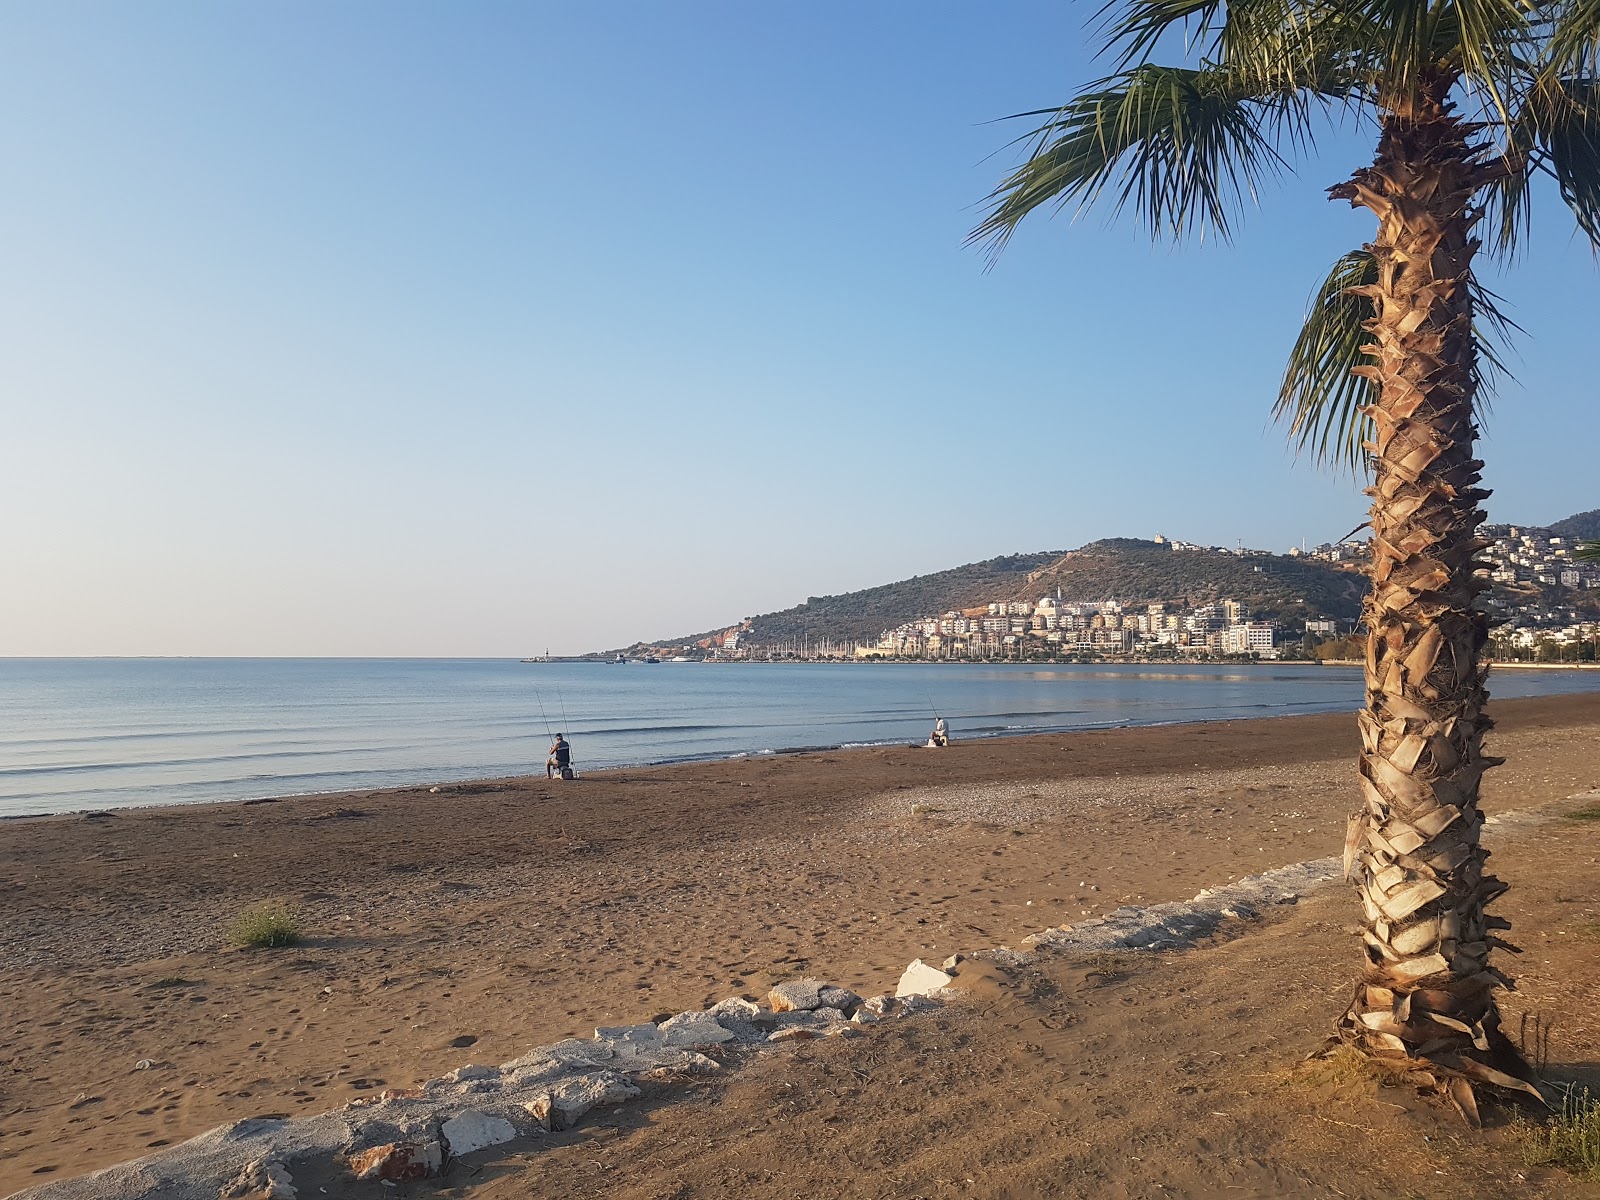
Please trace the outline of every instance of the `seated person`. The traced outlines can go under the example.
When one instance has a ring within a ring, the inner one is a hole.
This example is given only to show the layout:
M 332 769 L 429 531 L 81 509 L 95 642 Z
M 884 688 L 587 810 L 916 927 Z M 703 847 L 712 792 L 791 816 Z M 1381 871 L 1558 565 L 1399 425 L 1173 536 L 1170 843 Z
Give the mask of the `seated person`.
M 547 762 L 547 779 L 552 778 L 554 774 L 559 773 L 565 776 L 570 767 L 571 757 L 570 745 L 564 738 L 564 734 L 558 733 L 552 746 L 549 758 Z

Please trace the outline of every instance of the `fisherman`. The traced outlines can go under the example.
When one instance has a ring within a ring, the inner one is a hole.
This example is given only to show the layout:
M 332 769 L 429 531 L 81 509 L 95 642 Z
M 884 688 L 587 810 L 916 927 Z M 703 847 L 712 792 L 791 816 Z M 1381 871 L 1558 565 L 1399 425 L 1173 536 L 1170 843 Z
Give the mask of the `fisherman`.
M 948 727 L 943 717 L 936 714 L 936 722 L 929 742 L 929 746 L 942 748 L 947 746 L 949 742 Z
M 557 733 L 547 761 L 547 780 L 558 774 L 564 779 L 570 777 L 571 750 L 569 744 L 565 739 L 563 733 Z

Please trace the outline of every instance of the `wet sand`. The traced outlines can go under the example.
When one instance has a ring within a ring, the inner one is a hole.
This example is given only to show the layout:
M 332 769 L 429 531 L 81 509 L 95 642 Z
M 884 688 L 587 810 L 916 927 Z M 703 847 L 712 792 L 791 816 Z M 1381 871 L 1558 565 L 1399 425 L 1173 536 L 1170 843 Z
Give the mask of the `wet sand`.
M 1032 931 L 1131 902 L 1181 899 L 1231 877 L 1336 852 L 1353 796 L 1354 721 L 1341 715 L 1089 732 L 956 744 L 947 751 L 865 750 L 599 773 L 569 784 L 531 780 L 0 822 L 0 1193 L 124 1160 L 238 1117 L 328 1109 L 377 1088 L 404 1086 L 472 1061 L 500 1062 L 536 1043 L 764 991 L 779 979 L 810 973 L 869 992 L 889 988 L 909 959 L 1018 942 Z M 1102 976 L 1038 977 L 996 991 L 999 1028 L 1050 1019 L 1039 989 L 1091 994 L 1104 1036 L 1124 1047 L 1098 1074 L 1138 1089 L 1141 1038 L 1151 1062 L 1184 1054 L 1209 1079 L 1211 1050 L 1149 1026 L 1184 1023 L 1189 1007 L 1172 997 L 1203 994 L 1221 1054 L 1252 1047 L 1315 1045 L 1355 967 L 1354 902 L 1340 891 L 1288 912 L 1257 939 L 1112 974 L 1141 983 L 1112 1005 Z M 1512 760 L 1485 780 L 1489 812 L 1539 807 L 1600 786 L 1600 695 L 1503 701 L 1492 748 Z M 1518 842 L 1495 866 L 1517 886 L 1503 905 L 1531 904 L 1595 925 L 1596 823 L 1569 822 L 1539 857 Z M 952 1081 L 935 1026 L 899 1028 L 871 1053 L 946 1118 L 1009 1107 L 1004 1073 Z M 303 910 L 308 940 L 293 949 L 249 952 L 228 945 L 227 925 L 248 904 L 276 897 Z M 923 1163 L 855 1191 L 817 1165 L 817 1183 L 844 1195 L 944 1194 L 919 1138 L 886 1130 L 881 1161 Z M 695 1183 L 683 1196 L 750 1194 L 758 1172 L 779 1170 L 781 1129 L 767 1163 L 741 1173 L 658 1146 L 655 1161 Z M 582 1194 L 669 1195 L 668 1175 L 587 1179 L 583 1161 L 554 1152 L 522 1169 L 578 1173 L 537 1183 Z M 1596 1034 L 1570 1015 L 1595 995 L 1561 993 L 1575 972 L 1554 970 L 1543 1000 L 1563 1012 L 1569 1058 L 1600 1061 Z M 1005 1062 L 1048 1067 L 1082 1055 L 1082 1043 L 1013 1035 Z M 781 1086 L 768 1062 L 699 1103 L 739 1107 L 742 1089 Z M 1217 953 L 1278 955 L 1274 965 L 1235 966 L 1222 996 Z M 1015 1176 L 1035 1193 L 1067 1160 L 1047 1154 Z M 1300 980 L 1288 1001 L 1254 983 L 1276 969 Z M 836 1071 L 842 1048 L 803 1052 L 807 1071 Z M 1177 1093 L 1162 1067 L 1162 1104 L 1180 1113 L 1201 1091 Z M 634 1136 L 622 1117 L 606 1137 Z

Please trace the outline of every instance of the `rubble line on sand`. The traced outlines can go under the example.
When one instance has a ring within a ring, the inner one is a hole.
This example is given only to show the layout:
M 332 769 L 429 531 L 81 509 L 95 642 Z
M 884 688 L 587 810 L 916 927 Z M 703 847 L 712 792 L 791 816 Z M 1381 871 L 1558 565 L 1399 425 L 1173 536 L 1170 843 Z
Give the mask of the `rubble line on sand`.
M 43 1184 L 15 1193 L 10 1200 L 298 1200 L 292 1169 L 345 1170 L 351 1179 L 390 1182 L 436 1177 L 452 1158 L 571 1126 L 595 1106 L 618 1104 L 641 1094 L 637 1080 L 667 1082 L 723 1070 L 704 1050 L 756 1051 L 804 1038 L 859 1035 L 863 1026 L 937 1009 L 943 996 L 959 1000 L 959 954 L 936 968 L 917 959 L 905 971 L 895 994 L 868 999 L 813 979 L 779 983 L 768 995 L 768 1008 L 736 997 L 656 1023 L 596 1029 L 593 1039 L 566 1039 L 497 1066 L 469 1065 L 413 1089 L 392 1090 L 353 1101 L 341 1109 L 305 1118 L 254 1117 L 218 1127 L 176 1146 L 80 1177 Z M 1188 948 L 1228 922 L 1257 920 L 1265 908 L 1291 902 L 1339 877 L 1339 859 L 1327 858 L 1291 865 L 1203 890 L 1192 901 L 1121 907 L 1108 915 L 1032 934 L 1023 945 L 1054 952 L 1161 951 Z M 1519 812 L 1488 819 L 1489 824 L 1521 828 L 1547 820 L 1548 812 Z M 1009 965 L 1023 964 L 1032 956 L 1002 947 L 966 956 Z M 1569 797 L 1574 801 L 1600 799 L 1597 791 Z

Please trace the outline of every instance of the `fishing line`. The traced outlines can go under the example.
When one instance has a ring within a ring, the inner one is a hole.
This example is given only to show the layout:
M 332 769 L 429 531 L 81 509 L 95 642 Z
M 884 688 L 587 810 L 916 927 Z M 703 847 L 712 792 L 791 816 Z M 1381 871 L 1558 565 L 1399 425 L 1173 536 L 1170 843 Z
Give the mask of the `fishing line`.
M 564 698 L 561 689 L 557 687 L 558 699 L 566 731 L 572 732 L 570 723 L 564 705 Z
M 542 702 L 542 698 L 536 688 L 535 691 L 536 699 L 538 702 L 539 708 L 547 730 L 547 736 L 553 736 L 549 721 Z

